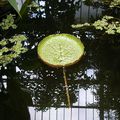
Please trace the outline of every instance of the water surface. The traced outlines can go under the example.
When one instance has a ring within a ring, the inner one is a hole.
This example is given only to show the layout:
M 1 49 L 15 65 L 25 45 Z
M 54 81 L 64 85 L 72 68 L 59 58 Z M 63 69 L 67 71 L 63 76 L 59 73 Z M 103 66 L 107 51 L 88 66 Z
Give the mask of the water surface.
M 94 30 L 75 30 L 71 28 L 71 24 L 80 22 L 82 23 L 87 21 L 91 22 L 97 19 L 104 13 L 106 9 L 99 6 L 88 6 L 83 3 L 75 1 L 57 2 L 59 1 L 39 1 L 40 9 L 33 9 L 29 10 L 27 16 L 24 17 L 18 25 L 17 31 L 16 29 L 6 34 L 7 37 L 11 37 L 15 34 L 24 34 L 28 37 L 28 41 L 22 44 L 29 49 L 26 53 L 21 55 L 19 58 L 15 59 L 9 64 L 5 67 L 3 67 L 0 73 L 1 80 L 0 81 L 0 120 L 29 120 L 31 116 L 31 120 L 86 120 L 119 120 L 120 112 L 120 86 L 120 49 L 118 40 L 118 36 L 108 36 Z M 81 39 L 85 47 L 85 54 L 81 60 L 76 64 L 70 67 L 66 68 L 66 74 L 69 87 L 69 91 L 71 104 L 71 108 L 68 108 L 68 106 L 62 69 L 60 68 L 52 68 L 46 65 L 38 58 L 37 51 L 37 45 L 44 37 L 56 33 L 68 33 L 76 36 Z

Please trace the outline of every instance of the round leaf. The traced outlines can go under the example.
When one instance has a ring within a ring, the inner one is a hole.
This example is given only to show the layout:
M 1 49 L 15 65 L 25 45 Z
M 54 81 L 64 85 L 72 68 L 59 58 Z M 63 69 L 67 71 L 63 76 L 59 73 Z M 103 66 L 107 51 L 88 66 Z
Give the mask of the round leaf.
M 39 56 L 41 60 L 47 64 L 52 66 L 55 67 L 62 67 L 71 65 L 75 63 L 80 60 L 80 59 L 82 56 L 84 52 L 84 46 L 80 40 L 76 37 L 72 35 L 68 34 L 57 34 L 53 35 L 49 35 L 49 36 L 44 38 L 38 45 L 38 47 L 37 51 Z

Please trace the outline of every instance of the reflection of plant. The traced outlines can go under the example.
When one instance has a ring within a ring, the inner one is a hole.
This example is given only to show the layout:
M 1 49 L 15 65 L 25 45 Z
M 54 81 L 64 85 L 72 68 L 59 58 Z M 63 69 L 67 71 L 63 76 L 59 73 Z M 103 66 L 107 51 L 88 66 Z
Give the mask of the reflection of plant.
M 22 41 L 25 41 L 27 39 L 26 36 L 22 35 L 16 35 L 11 38 L 9 39 L 4 39 L 0 41 L 0 46 L 2 46 L 2 48 L 0 50 L 0 65 L 2 66 L 3 65 L 4 66 L 9 63 L 15 58 L 17 57 L 22 53 L 26 52 L 28 50 L 22 46 Z
M 109 34 L 113 34 L 117 33 L 120 34 L 120 20 L 117 19 L 111 16 L 102 16 L 104 17 L 100 20 L 95 21 L 93 24 L 86 23 L 82 24 L 72 25 L 72 28 L 77 28 L 90 27 L 88 26 L 93 27 L 95 27 L 95 29 L 100 30 L 104 30 L 105 32 L 105 33 Z
M 42 16 L 43 16 L 44 12 L 44 5 L 39 5 L 41 4 L 37 1 L 32 1 L 31 4 L 28 5 L 29 11 L 28 9 L 29 12 L 28 13 L 33 19 L 33 15 L 31 14 L 34 14 L 34 17 L 39 17 L 38 13 L 39 14 Z M 45 3 L 44 2 L 44 4 L 45 4 Z
M 9 14 L 9 16 L 8 14 L 5 20 L 4 18 L 0 24 L 0 26 L 3 30 L 7 30 L 11 27 L 14 29 L 16 29 L 17 25 L 16 27 L 16 24 L 14 24 L 14 18 L 12 18 L 16 15 Z
M 31 9 L 32 8 L 39 8 L 40 7 L 39 4 L 33 1 L 32 1 L 30 5 L 27 6 Z
M 102 110 L 106 112 L 107 112 L 111 110 L 113 111 L 114 109 L 114 114 L 110 116 L 106 116 L 109 118 L 110 117 L 114 117 L 115 114 L 117 119 L 118 118 L 119 120 L 120 114 L 120 96 L 119 89 L 120 91 L 119 84 L 120 83 L 119 80 L 120 74 L 119 74 L 120 72 L 116 71 L 115 72 L 113 71 L 108 71 L 104 70 L 106 71 L 103 70 L 101 73 L 99 70 L 98 77 L 99 75 L 98 80 L 100 80 L 100 84 L 95 86 L 94 88 L 97 90 L 92 93 L 94 94 L 97 101 L 97 102 L 94 104 Z M 91 103 L 90 105 L 92 105 Z
M 17 77 L 19 76 L 19 80 L 20 78 L 22 82 L 21 84 L 31 91 L 33 94 L 32 93 L 33 101 L 34 105 L 37 106 L 37 110 L 46 110 L 50 108 L 51 107 L 55 107 L 57 108 L 61 106 L 62 105 L 68 106 L 66 94 L 65 87 L 63 80 L 62 69 L 57 69 L 49 67 L 42 65 L 44 66 L 39 65 L 40 61 L 38 61 L 38 65 L 36 69 L 35 69 L 30 72 L 29 70 L 27 71 L 25 71 L 21 69 L 22 72 L 17 74 L 20 74 Z M 77 83 L 76 85 L 71 83 L 69 83 L 69 89 L 70 99 L 71 105 L 77 101 L 77 98 L 75 89 L 77 88 Z M 25 59 L 23 62 L 26 61 Z M 30 77 L 34 76 L 33 77 L 33 78 Z M 32 57 L 31 59 L 33 59 Z M 22 65 L 21 67 L 23 67 Z M 28 62 L 29 64 L 29 61 Z

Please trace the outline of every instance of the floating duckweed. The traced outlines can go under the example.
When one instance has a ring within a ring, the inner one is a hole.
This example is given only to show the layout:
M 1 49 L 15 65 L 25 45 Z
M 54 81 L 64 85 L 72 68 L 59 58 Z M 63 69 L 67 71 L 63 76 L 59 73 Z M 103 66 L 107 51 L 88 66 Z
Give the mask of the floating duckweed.
M 23 47 L 22 42 L 23 41 L 27 40 L 27 37 L 24 35 L 16 35 L 11 38 L 9 39 L 4 39 L 0 41 L 0 45 L 3 47 L 0 49 L 0 67 L 3 66 L 4 66 L 9 63 L 15 58 L 19 56 L 21 53 L 25 53 L 27 50 L 27 48 Z M 4 45 L 7 45 L 8 40 L 10 43 L 14 43 L 13 47 L 12 45 L 11 48 L 8 48 Z M 8 54 L 6 53 L 9 52 Z
M 9 51 L 10 50 L 6 47 L 2 48 L 0 51 L 0 55 L 4 55 L 2 54 Z
M 111 1 L 110 5 L 111 9 L 113 7 L 119 7 L 120 5 L 120 0 L 114 0 L 112 1 Z
M 15 23 L 14 25 L 14 17 L 15 15 L 10 14 L 8 15 L 7 16 L 5 20 L 4 18 L 0 24 L 0 26 L 3 30 L 7 30 L 11 27 L 14 29 L 18 28 L 17 27 Z
M 16 42 L 22 41 L 21 42 L 26 40 L 27 39 L 25 35 L 18 35 L 16 37 L 16 35 L 9 39 L 9 40 L 11 43 Z
M 120 27 L 118 27 L 116 32 L 120 34 Z
M 89 23 L 86 23 L 82 24 L 72 25 L 72 28 L 81 28 L 86 26 L 87 27 L 91 25 Z
M 72 25 L 72 28 L 80 29 L 86 27 L 87 26 L 87 27 L 92 26 L 90 27 L 95 27 L 95 29 L 100 30 L 104 30 L 105 32 L 105 33 L 109 34 L 113 34 L 117 33 L 120 34 L 120 21 L 117 19 L 111 16 L 102 16 L 104 17 L 100 20 L 98 20 L 91 24 L 88 23 L 88 26 L 87 25 L 86 23 L 84 24 L 82 24 Z
M 103 30 L 108 24 L 106 20 L 97 20 L 97 21 L 93 23 L 93 25 L 96 29 Z
M 0 41 L 0 45 L 3 46 L 5 46 L 7 43 L 6 39 L 4 39 Z
M 89 4 L 93 5 L 93 4 L 97 2 L 98 3 L 103 4 L 101 5 L 106 5 L 111 8 L 118 7 L 116 8 L 120 8 L 120 0 L 83 0 L 81 1 L 85 2 L 89 1 Z

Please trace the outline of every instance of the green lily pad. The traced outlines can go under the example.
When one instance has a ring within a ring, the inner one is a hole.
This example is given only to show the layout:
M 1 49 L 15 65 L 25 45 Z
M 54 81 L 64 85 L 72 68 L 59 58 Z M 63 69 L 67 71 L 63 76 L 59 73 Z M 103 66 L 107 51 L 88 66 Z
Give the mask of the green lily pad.
M 56 67 L 63 67 L 68 66 L 74 64 L 78 61 L 79 61 L 82 56 L 84 52 L 84 46 L 82 42 L 76 37 L 72 35 L 68 34 L 53 34 L 55 35 L 50 35 L 46 37 L 41 41 L 40 42 L 38 45 L 37 51 L 39 56 L 42 61 L 51 66 Z

